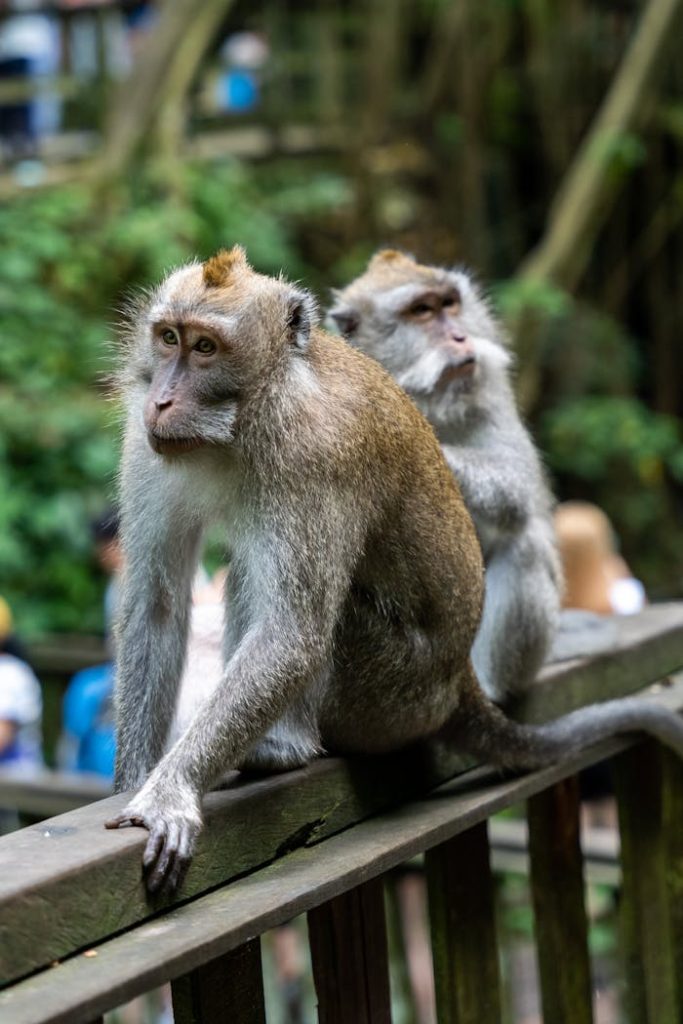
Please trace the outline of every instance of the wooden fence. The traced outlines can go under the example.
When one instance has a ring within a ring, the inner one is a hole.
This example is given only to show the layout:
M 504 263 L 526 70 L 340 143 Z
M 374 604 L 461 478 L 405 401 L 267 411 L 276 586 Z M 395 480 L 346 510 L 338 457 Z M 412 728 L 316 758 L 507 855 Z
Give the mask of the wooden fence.
M 0 838 L 0 1020 L 5 1024 L 88 1023 L 140 993 L 171 980 L 176 1024 L 252 1024 L 265 1020 L 259 938 L 264 931 L 306 912 L 320 1022 L 327 1024 L 373 1024 L 391 1021 L 382 875 L 408 858 L 425 852 L 438 1013 L 441 1024 L 497 1024 L 501 1019 L 500 981 L 487 823 L 494 812 L 526 800 L 531 874 L 543 1014 L 546 1024 L 583 1024 L 591 1021 L 591 986 L 578 819 L 577 771 L 604 758 L 613 759 L 620 813 L 622 887 L 621 940 L 628 1020 L 633 1024 L 677 1024 L 683 1017 L 683 765 L 654 743 L 630 736 L 605 742 L 554 767 L 513 779 L 432 748 L 382 758 L 320 761 L 301 771 L 245 783 L 235 776 L 205 800 L 206 824 L 195 860 L 178 899 L 147 898 L 141 877 L 142 829 L 105 832 L 102 822 L 124 804 L 125 797 L 113 796 Z M 528 720 L 546 719 L 583 703 L 633 692 L 658 681 L 654 696 L 669 707 L 683 709 L 683 683 L 666 678 L 683 664 L 683 606 L 669 604 L 620 623 L 620 640 L 609 656 L 549 667 L 517 714 Z

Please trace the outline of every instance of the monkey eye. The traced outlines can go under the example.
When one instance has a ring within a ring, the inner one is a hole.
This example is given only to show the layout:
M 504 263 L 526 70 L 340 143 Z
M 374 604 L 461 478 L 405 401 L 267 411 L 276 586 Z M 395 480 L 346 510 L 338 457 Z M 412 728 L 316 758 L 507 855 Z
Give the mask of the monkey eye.
M 451 308 L 457 305 L 458 301 L 455 296 L 447 296 L 443 298 L 442 305 L 443 308 Z
M 161 337 L 163 341 L 166 345 L 176 345 L 178 341 L 176 333 L 170 329 L 165 329 L 162 333 Z
M 193 347 L 195 351 L 196 351 L 203 355 L 209 355 L 214 353 L 217 347 L 214 341 L 207 337 L 203 337 L 198 339 L 198 340 Z
M 410 307 L 410 313 L 417 316 L 429 314 L 429 313 L 433 312 L 432 306 L 425 302 L 419 302 Z

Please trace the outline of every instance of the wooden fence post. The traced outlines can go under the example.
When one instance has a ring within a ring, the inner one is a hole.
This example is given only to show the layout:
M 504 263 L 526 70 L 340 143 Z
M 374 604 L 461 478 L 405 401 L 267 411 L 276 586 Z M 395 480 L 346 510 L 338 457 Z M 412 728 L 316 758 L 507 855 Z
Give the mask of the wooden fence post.
M 527 806 L 529 833 L 530 874 L 534 909 L 535 934 L 544 1020 L 556 1024 L 592 1024 L 592 1006 L 590 963 L 587 936 L 587 922 L 584 899 L 583 864 L 580 843 L 578 778 L 571 777 L 529 799 Z
M 428 884 L 438 1024 L 499 1024 L 501 1016 L 500 976 L 495 921 L 495 905 L 492 874 L 490 868 L 487 826 L 484 822 L 426 852 L 425 861 Z
M 683 769 L 651 741 L 630 749 L 614 760 L 614 771 L 619 807 L 623 885 L 621 908 L 621 939 L 626 978 L 626 1003 L 627 1019 L 641 1024 L 658 1024 L 681 1021 L 680 981 L 675 968 L 681 964 L 681 908 L 673 905 L 675 897 L 680 899 L 683 889 L 683 825 L 672 816 L 681 811 Z
M 172 982 L 174 1024 L 224 1024 L 228 1020 L 233 1024 L 266 1024 L 261 963 L 260 939 L 256 938 L 178 978 Z
M 321 1024 L 391 1024 L 391 1015 L 383 880 L 378 878 L 360 885 L 308 912 L 309 937 L 314 980 L 318 1001 L 318 1017 Z

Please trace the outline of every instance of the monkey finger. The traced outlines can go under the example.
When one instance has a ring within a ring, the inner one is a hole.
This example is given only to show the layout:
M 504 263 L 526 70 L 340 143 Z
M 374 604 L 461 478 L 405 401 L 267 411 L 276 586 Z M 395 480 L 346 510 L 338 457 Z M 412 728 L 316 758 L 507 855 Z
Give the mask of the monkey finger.
M 167 876 L 164 886 L 164 891 L 170 895 L 179 889 L 183 882 L 192 860 L 194 845 L 194 834 L 190 829 L 184 828 L 181 832 L 176 856 L 172 867 Z
M 143 817 L 124 811 L 123 812 L 106 821 L 103 826 L 107 829 L 116 829 L 122 827 L 147 827 Z
M 166 830 L 164 824 L 155 825 L 151 832 L 146 845 L 142 861 L 144 871 L 148 871 L 156 862 L 161 852 L 164 845 Z
M 147 878 L 147 887 L 150 892 L 156 892 L 162 889 L 167 875 L 174 865 L 179 839 L 179 827 L 171 821 L 160 836 L 160 842 L 155 841 L 154 848 L 154 853 L 147 862 L 151 868 Z M 148 841 L 148 850 L 151 845 Z
M 171 896 L 179 889 L 183 882 L 192 858 L 195 845 L 195 830 L 185 826 L 180 826 L 177 847 L 173 861 L 167 872 L 162 888 L 164 895 Z
M 173 865 L 166 878 L 163 891 L 167 895 L 171 896 L 180 888 L 183 883 L 190 864 L 190 859 L 186 860 L 176 855 Z

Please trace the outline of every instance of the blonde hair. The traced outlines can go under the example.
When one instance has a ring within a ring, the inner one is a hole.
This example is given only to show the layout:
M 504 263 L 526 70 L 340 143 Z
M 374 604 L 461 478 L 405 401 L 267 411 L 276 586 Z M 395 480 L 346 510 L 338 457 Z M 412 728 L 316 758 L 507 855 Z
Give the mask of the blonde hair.
M 0 596 L 0 642 L 4 641 L 12 632 L 13 626 L 12 614 L 9 606 L 5 600 Z
M 607 516 L 596 505 L 580 501 L 570 501 L 559 505 L 555 514 L 555 525 L 565 578 L 565 590 L 563 601 L 565 607 L 582 608 L 605 614 L 613 612 L 610 591 L 613 581 L 629 573 L 617 553 L 613 529 Z

